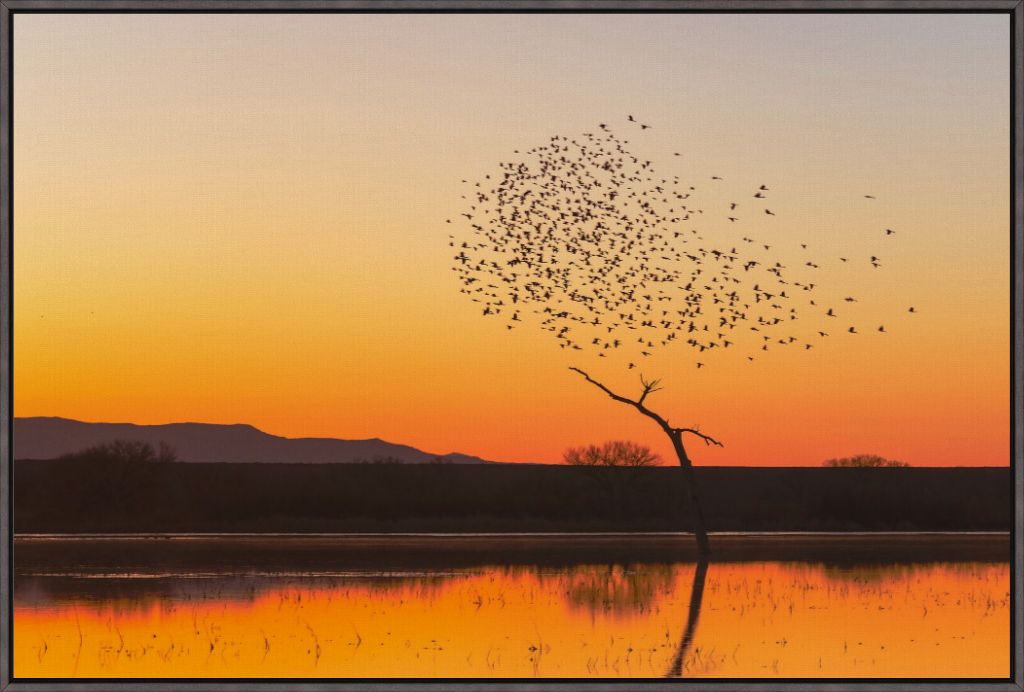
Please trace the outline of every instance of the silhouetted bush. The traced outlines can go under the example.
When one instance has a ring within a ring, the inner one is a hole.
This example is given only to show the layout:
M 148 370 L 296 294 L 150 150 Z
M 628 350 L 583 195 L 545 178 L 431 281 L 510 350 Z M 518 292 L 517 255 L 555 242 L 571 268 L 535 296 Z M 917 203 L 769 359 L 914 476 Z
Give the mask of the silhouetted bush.
M 59 459 L 67 461 L 77 461 L 87 463 L 119 462 L 132 463 L 139 463 L 160 462 L 167 463 L 179 461 L 174 447 L 161 440 L 156 450 L 150 443 L 134 440 L 117 439 L 111 442 L 95 445 L 76 452 L 64 455 Z
M 661 460 L 649 447 L 630 441 L 611 441 L 598 445 L 592 444 L 587 446 L 573 447 L 566 450 L 563 456 L 564 463 L 568 465 L 580 466 L 646 467 L 659 465 Z
M 902 468 L 909 467 L 910 463 L 894 460 L 890 460 L 877 455 L 862 454 L 851 457 L 826 460 L 823 464 L 823 466 L 834 468 Z

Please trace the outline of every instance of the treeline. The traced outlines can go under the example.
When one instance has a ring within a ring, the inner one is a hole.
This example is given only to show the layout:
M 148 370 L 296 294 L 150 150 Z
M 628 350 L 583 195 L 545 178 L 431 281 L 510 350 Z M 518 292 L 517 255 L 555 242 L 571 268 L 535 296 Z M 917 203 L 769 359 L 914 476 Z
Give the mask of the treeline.
M 463 532 L 572 531 L 676 531 L 689 529 L 684 488 L 677 468 L 605 468 L 526 465 L 491 466 L 409 465 L 192 464 L 155 461 L 144 462 L 64 460 L 17 460 L 14 465 L 14 529 L 19 533 L 108 532 L 382 532 L 427 531 Z M 697 468 L 710 531 L 1010 530 L 1012 479 L 1009 468 Z

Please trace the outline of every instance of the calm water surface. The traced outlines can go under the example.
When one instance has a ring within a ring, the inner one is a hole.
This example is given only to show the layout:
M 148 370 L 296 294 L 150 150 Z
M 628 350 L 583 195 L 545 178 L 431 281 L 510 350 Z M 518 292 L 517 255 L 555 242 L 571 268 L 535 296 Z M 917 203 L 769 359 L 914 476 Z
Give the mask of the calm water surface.
M 60 569 L 53 563 L 20 564 L 15 549 L 14 672 L 17 677 L 663 677 L 1006 677 L 1009 673 L 1009 564 L 989 561 L 889 562 L 885 564 L 835 564 L 819 561 L 638 562 L 405 568 L 290 569 L 190 569 L 134 565 L 129 569 Z

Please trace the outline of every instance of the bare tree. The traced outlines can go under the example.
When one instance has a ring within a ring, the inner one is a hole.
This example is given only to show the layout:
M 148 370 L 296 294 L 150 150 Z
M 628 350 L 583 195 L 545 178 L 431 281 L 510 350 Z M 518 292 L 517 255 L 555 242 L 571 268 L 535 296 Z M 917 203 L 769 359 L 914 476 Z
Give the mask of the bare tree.
M 614 400 L 631 406 L 644 415 L 656 422 L 662 431 L 669 437 L 684 475 L 690 512 L 700 554 L 705 555 L 710 554 L 710 546 L 702 507 L 691 460 L 687 454 L 683 440 L 683 434 L 691 434 L 700 438 L 708 445 L 725 446 L 720 442 L 694 428 L 673 427 L 668 420 L 647 407 L 644 403 L 650 394 L 660 389 L 659 380 L 647 381 L 641 375 L 642 392 L 636 400 L 617 394 L 579 368 L 571 367 L 570 370 L 577 372 L 589 382 L 600 389 Z
M 580 466 L 632 467 L 644 467 L 655 466 L 660 463 L 660 457 L 645 446 L 631 441 L 612 441 L 599 445 L 590 445 L 570 448 L 563 454 L 563 460 L 567 465 Z

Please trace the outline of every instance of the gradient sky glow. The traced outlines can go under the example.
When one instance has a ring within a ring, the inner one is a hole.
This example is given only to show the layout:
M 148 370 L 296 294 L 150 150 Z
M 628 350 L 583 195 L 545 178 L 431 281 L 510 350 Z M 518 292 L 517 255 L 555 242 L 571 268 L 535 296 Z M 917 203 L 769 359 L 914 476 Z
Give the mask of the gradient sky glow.
M 770 184 L 778 220 L 757 220 L 757 232 L 786 249 L 806 241 L 828 257 L 885 250 L 883 270 L 862 266 L 832 270 L 822 282 L 862 298 L 854 313 L 890 332 L 836 338 L 809 352 L 778 350 L 755 363 L 724 356 L 698 372 L 687 348 L 666 349 L 643 370 L 666 384 L 648 403 L 678 425 L 696 426 L 724 441 L 725 449 L 690 446 L 701 465 L 817 465 L 827 458 L 867 451 L 922 465 L 1004 465 L 1009 463 L 1009 20 L 1007 15 L 115 15 L 44 15 L 14 17 L 14 414 L 55 415 L 91 421 L 248 423 L 287 436 L 378 437 L 439 453 L 455 450 L 498 460 L 557 462 L 568 445 L 622 437 L 646 442 L 670 459 L 662 434 L 647 420 L 605 397 L 566 369 L 576 364 L 625 394 L 638 393 L 635 373 L 588 356 L 573 361 L 540 329 L 506 330 L 458 292 L 444 220 L 462 211 L 463 178 L 479 179 L 518 150 L 610 123 L 625 134 L 627 112 L 655 126 L 627 138 L 660 172 L 699 182 L 721 174 L 735 191 Z M 885 226 L 898 229 L 897 242 L 879 237 Z

